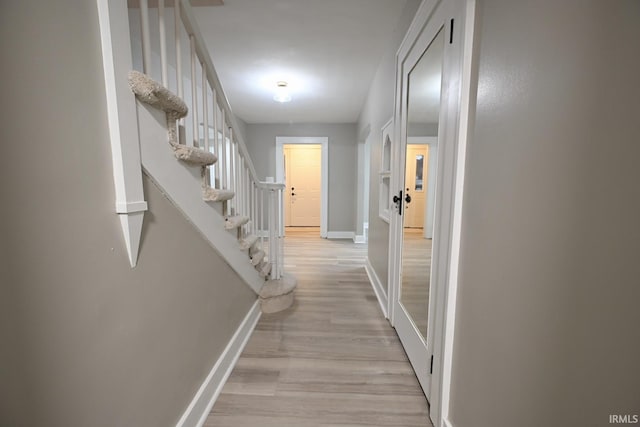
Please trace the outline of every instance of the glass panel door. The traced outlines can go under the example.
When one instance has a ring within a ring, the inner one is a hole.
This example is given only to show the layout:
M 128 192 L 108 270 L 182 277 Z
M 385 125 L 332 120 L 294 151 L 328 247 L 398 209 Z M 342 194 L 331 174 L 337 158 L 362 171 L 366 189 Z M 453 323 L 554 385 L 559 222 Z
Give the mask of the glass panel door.
M 429 302 L 431 283 L 432 238 L 425 237 L 433 235 L 432 230 L 424 231 L 427 224 L 426 213 L 433 210 L 432 201 L 425 197 L 425 193 L 435 191 L 436 172 L 427 170 L 437 166 L 437 158 L 426 158 L 430 155 L 437 156 L 437 150 L 430 150 L 426 144 L 408 144 L 406 149 L 405 178 L 405 189 L 400 301 L 413 324 L 426 342 L 428 332 Z M 440 110 L 440 100 L 444 43 L 443 31 L 441 30 L 410 72 L 408 82 L 407 140 L 420 142 L 437 136 Z M 424 179 L 430 176 L 435 179 Z

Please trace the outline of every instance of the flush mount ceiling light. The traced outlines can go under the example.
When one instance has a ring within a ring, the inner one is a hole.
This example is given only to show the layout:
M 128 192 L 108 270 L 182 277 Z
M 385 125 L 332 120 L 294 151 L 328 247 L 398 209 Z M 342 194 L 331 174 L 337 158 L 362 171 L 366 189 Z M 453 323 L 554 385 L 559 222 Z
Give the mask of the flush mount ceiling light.
M 284 81 L 279 81 L 278 80 L 275 94 L 273 98 L 276 101 L 282 103 L 290 102 L 291 101 L 291 97 L 289 93 L 288 87 L 288 83 Z

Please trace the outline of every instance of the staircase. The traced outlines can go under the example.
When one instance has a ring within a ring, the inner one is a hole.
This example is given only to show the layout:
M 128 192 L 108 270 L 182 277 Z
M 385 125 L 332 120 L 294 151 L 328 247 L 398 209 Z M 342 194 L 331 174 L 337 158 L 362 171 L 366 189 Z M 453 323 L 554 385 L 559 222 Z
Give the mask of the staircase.
M 237 124 L 197 26 L 188 0 L 177 0 L 168 7 L 160 0 L 155 8 L 149 8 L 146 0 L 126 11 L 125 0 L 109 1 L 112 33 L 126 28 L 131 36 L 114 35 L 112 48 L 114 53 L 113 76 L 117 83 L 125 79 L 136 100 L 120 91 L 117 95 L 118 108 L 131 102 L 136 103 L 138 147 L 131 147 L 131 141 L 120 141 L 122 147 L 113 148 L 123 157 L 118 160 L 125 164 L 135 163 L 124 155 L 135 156 L 134 150 L 138 148 L 142 168 L 174 204 L 191 222 L 258 296 L 264 313 L 273 313 L 287 309 L 293 302 L 296 279 L 283 271 L 283 184 L 259 181 Z M 128 246 L 133 267 L 137 251 L 134 222 L 126 226 L 123 217 L 124 236 L 133 242 Z M 138 185 L 125 170 L 122 188 Z M 146 202 L 120 202 L 124 206 L 146 206 Z M 118 167 L 114 153 L 114 172 L 118 189 Z M 127 62 L 127 55 L 116 53 L 118 47 L 132 53 Z M 122 22 L 125 12 L 129 19 L 125 26 Z M 128 41 L 130 50 L 124 48 L 124 41 Z M 117 212 L 129 215 L 131 211 Z M 122 75 L 127 64 L 129 69 Z

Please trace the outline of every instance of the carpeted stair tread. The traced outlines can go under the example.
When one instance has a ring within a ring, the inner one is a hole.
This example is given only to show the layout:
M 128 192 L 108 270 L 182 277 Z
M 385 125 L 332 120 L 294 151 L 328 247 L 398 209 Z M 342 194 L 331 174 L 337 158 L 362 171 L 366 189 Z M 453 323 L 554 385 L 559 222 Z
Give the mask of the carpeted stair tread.
M 188 112 L 188 108 L 182 99 L 181 99 L 166 88 L 160 83 L 154 80 L 147 75 L 135 70 L 129 72 L 128 77 L 129 86 L 136 96 L 142 101 L 154 107 L 171 114 L 175 118 L 181 118 L 186 116 Z
M 253 245 L 255 246 L 250 247 L 248 251 L 249 256 L 251 257 L 256 253 L 262 250 L 262 247 L 258 245 Z
M 272 266 L 270 262 L 263 262 L 257 266 L 256 267 L 256 268 L 259 272 L 260 276 L 264 278 L 268 277 L 271 271 Z
M 235 192 L 230 190 L 218 189 L 210 187 L 204 187 L 203 190 L 203 200 L 209 202 L 220 202 L 227 201 L 231 199 L 235 196 Z
M 244 225 L 249 221 L 249 217 L 243 216 L 231 216 L 225 218 L 225 229 L 230 230 L 238 228 Z
M 285 310 L 292 306 L 294 302 L 294 292 L 290 292 L 280 296 L 268 298 L 259 298 L 260 302 L 261 308 L 262 313 L 267 314 L 277 313 Z
M 258 242 L 259 238 L 258 236 L 254 235 L 250 235 L 240 240 L 240 248 L 243 250 L 248 250 L 252 248 Z
M 217 155 L 199 148 L 178 144 L 176 144 L 172 146 L 176 158 L 191 165 L 198 166 L 209 166 L 217 162 Z
M 297 285 L 295 277 L 288 275 L 283 275 L 279 280 L 268 280 L 263 286 L 259 294 L 259 298 L 262 312 L 266 314 L 275 313 L 282 311 L 292 306 L 294 301 L 294 291 Z
M 294 291 L 297 286 L 297 280 L 292 275 L 284 274 L 280 279 L 274 280 L 268 280 L 263 286 L 259 294 L 260 298 L 269 298 L 276 297 L 287 294 Z
M 266 255 L 264 251 L 260 250 L 259 250 L 252 254 L 251 257 L 251 262 L 253 266 L 257 266 L 263 260 L 265 256 Z

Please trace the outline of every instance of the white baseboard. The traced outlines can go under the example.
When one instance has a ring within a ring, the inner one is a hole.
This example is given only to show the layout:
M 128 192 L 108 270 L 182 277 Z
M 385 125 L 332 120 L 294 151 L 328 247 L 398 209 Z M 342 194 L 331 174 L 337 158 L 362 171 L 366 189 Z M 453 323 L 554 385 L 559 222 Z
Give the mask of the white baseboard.
M 365 235 L 354 235 L 353 241 L 357 244 L 364 244 L 366 243 L 366 239 Z
M 354 232 L 342 231 L 330 231 L 328 232 L 327 233 L 327 239 L 349 239 L 353 240 L 354 239 L 355 233 Z
M 175 427 L 199 427 L 204 424 L 211 410 L 239 357 L 250 337 L 262 313 L 261 312 L 259 300 L 258 299 L 249 311 L 236 331 L 225 349 L 213 367 L 184 413 Z
M 388 319 L 388 314 L 387 309 L 388 303 L 388 299 L 384 290 L 381 282 L 375 271 L 371 265 L 368 257 L 367 256 L 365 265 L 365 269 L 371 283 L 384 316 Z

